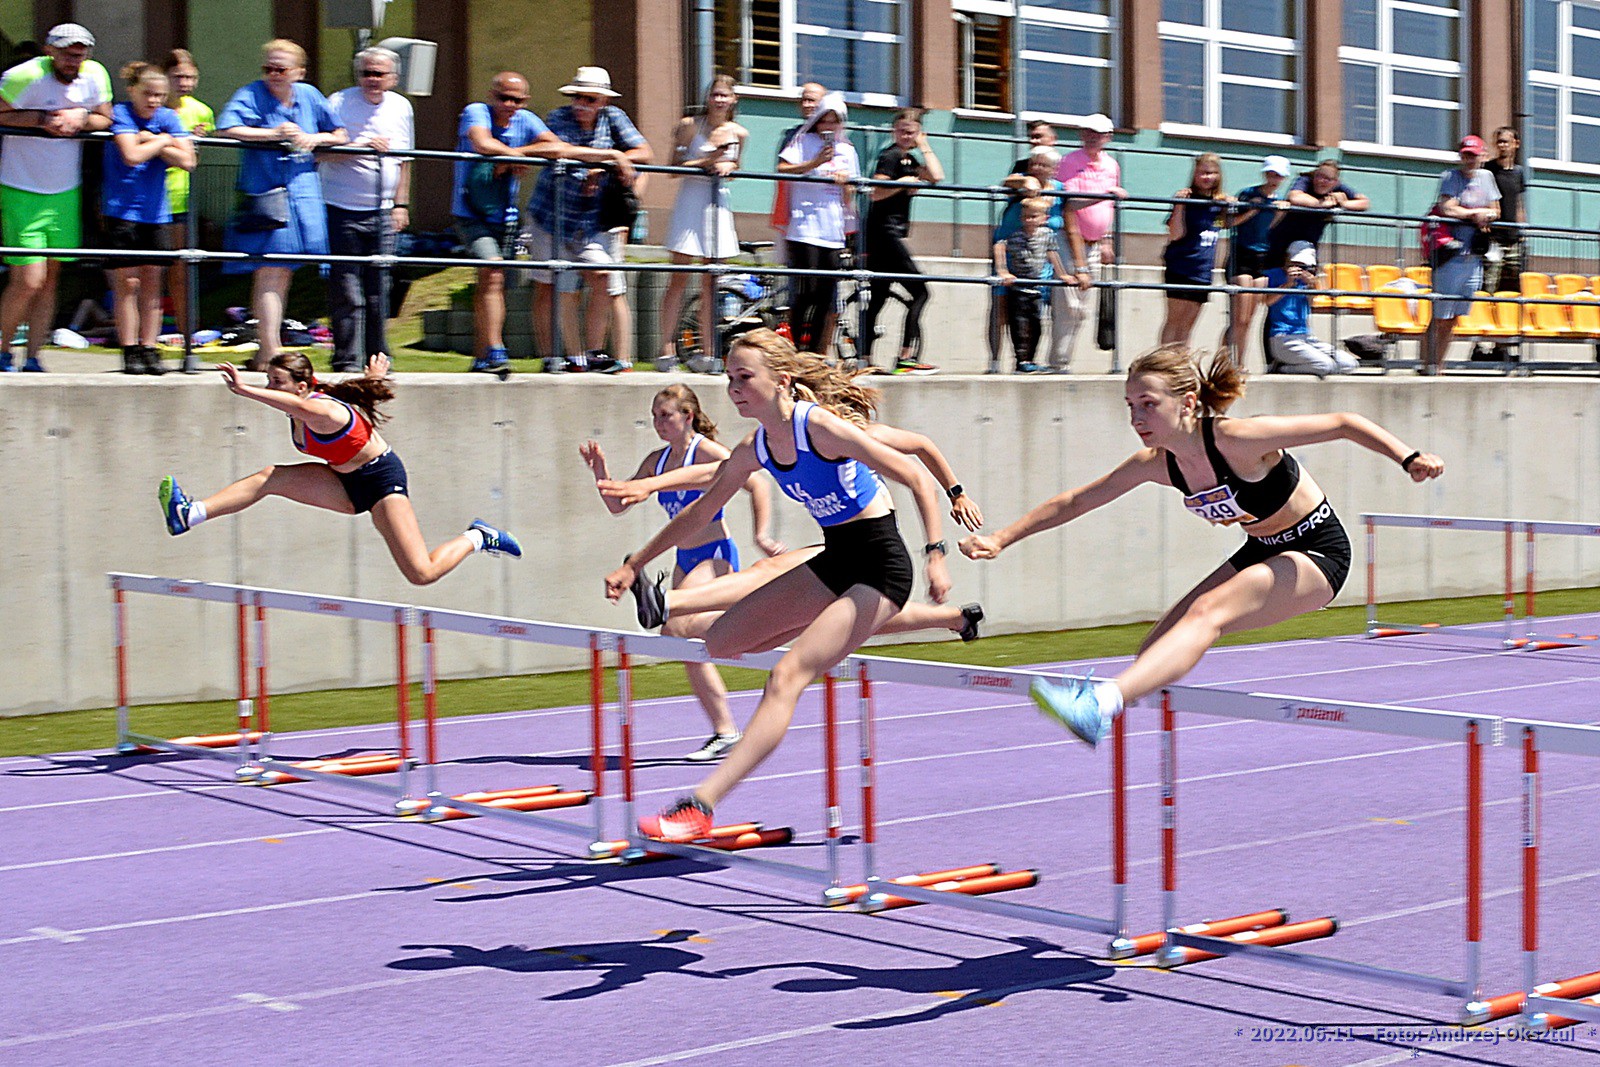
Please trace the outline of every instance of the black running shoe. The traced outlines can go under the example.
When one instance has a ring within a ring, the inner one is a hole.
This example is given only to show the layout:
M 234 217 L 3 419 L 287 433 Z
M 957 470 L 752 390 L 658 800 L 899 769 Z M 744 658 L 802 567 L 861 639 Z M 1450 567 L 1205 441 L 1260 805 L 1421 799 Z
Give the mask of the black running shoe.
M 640 572 L 631 588 L 636 601 L 636 613 L 639 624 L 646 629 L 657 629 L 666 622 L 667 612 L 663 587 L 668 575 L 662 571 L 653 582 Z
M 974 603 L 962 607 L 963 624 L 959 632 L 960 637 L 963 642 L 972 642 L 979 638 L 979 625 L 984 618 L 984 612 L 980 604 Z

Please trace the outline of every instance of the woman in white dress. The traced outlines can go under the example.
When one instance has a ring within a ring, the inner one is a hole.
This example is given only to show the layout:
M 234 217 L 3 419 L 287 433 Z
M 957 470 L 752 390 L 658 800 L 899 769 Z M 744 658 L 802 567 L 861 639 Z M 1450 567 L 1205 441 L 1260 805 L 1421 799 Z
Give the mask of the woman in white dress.
M 675 129 L 672 164 L 704 170 L 706 177 L 678 176 L 679 186 L 668 230 L 667 246 L 674 265 L 730 259 L 738 253 L 738 241 L 726 180 L 736 169 L 749 132 L 734 120 L 737 108 L 734 78 L 718 74 L 707 88 L 703 116 L 682 118 Z M 658 319 L 663 338 L 657 365 L 662 371 L 675 366 L 678 358 L 676 328 L 690 274 L 678 271 L 670 275 Z M 705 355 L 712 351 L 710 340 L 716 321 L 714 274 L 701 274 L 700 334 Z

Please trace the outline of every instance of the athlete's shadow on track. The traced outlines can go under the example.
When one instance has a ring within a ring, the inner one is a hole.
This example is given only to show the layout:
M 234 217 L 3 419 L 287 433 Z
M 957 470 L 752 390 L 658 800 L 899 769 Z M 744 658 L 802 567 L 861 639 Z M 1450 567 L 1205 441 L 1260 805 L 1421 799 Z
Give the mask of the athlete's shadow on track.
M 850 992 L 863 989 L 892 990 L 915 995 L 946 996 L 952 998 L 918 1012 L 835 1024 L 842 1029 L 876 1029 L 937 1020 L 954 1012 L 995 1005 L 1008 996 L 1025 991 L 1079 986 L 1104 981 L 1116 974 L 1113 969 L 1070 954 L 1051 942 L 1026 936 L 1008 938 L 1018 949 L 983 957 L 961 959 L 952 965 L 920 968 L 873 968 L 846 963 L 815 961 L 734 968 L 719 973 L 731 978 L 767 970 L 806 968 L 827 972 L 835 977 L 796 978 L 779 981 L 774 988 L 786 992 L 817 993 Z M 1128 994 L 1110 989 L 1082 989 L 1111 1004 L 1128 1000 Z
M 33 757 L 45 765 L 17 768 L 0 773 L 0 778 L 11 777 L 26 778 L 118 773 L 144 765 L 167 763 L 188 758 L 173 753 L 120 755 L 113 752 L 80 754 L 46 755 Z
M 579 1000 L 620 990 L 660 974 L 675 974 L 721 980 L 725 974 L 694 970 L 691 966 L 705 959 L 701 954 L 672 946 L 695 939 L 695 930 L 671 930 L 648 942 L 625 941 L 535 948 L 521 945 L 506 945 L 487 950 L 459 944 L 407 944 L 400 947 L 407 950 L 442 950 L 449 955 L 414 956 L 393 961 L 386 966 L 400 970 L 429 971 L 465 967 L 493 968 L 518 973 L 551 973 L 569 971 L 600 975 L 598 983 L 549 995 L 542 999 L 553 1001 Z

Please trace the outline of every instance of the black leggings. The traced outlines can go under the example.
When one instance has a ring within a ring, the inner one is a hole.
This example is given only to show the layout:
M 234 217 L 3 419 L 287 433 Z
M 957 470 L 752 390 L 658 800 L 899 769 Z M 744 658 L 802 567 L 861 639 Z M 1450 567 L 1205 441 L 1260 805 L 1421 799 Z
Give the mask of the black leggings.
M 919 280 L 885 280 L 874 277 L 870 283 L 870 298 L 860 317 L 857 341 L 858 355 L 865 362 L 870 364 L 872 350 L 876 337 L 876 321 L 883 307 L 891 297 L 891 286 L 900 284 L 908 297 L 902 334 L 901 351 L 912 350 L 921 337 L 920 320 L 930 293 L 927 284 Z M 867 266 L 873 271 L 900 274 L 916 274 L 920 272 L 902 238 L 892 233 L 869 235 Z
M 790 329 L 796 348 L 822 353 L 830 340 L 824 334 L 827 319 L 834 309 L 838 279 L 832 277 L 796 276 L 791 279 Z M 787 244 L 789 266 L 800 269 L 837 270 L 840 266 L 840 250 L 790 240 Z
M 1043 312 L 1040 292 L 1010 287 L 1004 290 L 1005 315 L 1012 342 L 1014 359 L 1018 365 L 1033 362 L 1042 331 Z

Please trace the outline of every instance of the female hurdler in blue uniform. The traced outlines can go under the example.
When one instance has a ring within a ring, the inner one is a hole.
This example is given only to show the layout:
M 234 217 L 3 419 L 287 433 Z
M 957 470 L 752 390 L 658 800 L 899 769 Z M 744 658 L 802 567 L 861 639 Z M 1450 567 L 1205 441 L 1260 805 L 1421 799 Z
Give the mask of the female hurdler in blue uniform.
M 704 837 L 712 825 L 712 807 L 771 753 L 782 739 L 802 690 L 865 641 L 904 606 L 912 591 L 912 566 L 879 473 L 900 482 L 914 493 L 925 536 L 930 595 L 941 603 L 949 589 L 937 491 L 911 458 L 877 441 L 822 405 L 870 407 L 870 393 L 815 356 L 801 355 L 773 331 L 757 329 L 734 341 L 727 363 L 729 397 L 740 413 L 761 423 L 732 453 L 702 497 L 684 510 L 606 579 L 607 598 L 616 601 L 632 586 L 649 560 L 693 535 L 758 469 L 767 468 L 786 494 L 805 505 L 824 530 L 825 551 L 738 601 L 705 635 L 708 653 L 720 657 L 790 645 L 773 669 L 739 746 L 693 792 L 657 815 L 639 820 L 643 834 L 677 841 Z
M 1214 525 L 1240 525 L 1248 537 L 1242 547 L 1172 607 L 1146 637 L 1135 660 L 1116 678 L 1087 685 L 1035 682 L 1032 695 L 1039 708 L 1091 744 L 1098 744 L 1123 706 L 1182 678 L 1221 635 L 1271 625 L 1326 606 L 1342 587 L 1351 563 L 1350 542 L 1320 487 L 1285 449 L 1321 442 L 1345 439 L 1394 460 L 1415 483 L 1439 476 L 1445 468 L 1440 457 L 1408 448 L 1397 437 L 1357 413 L 1220 418 L 1244 390 L 1244 374 L 1224 355 L 1217 356 L 1203 375 L 1185 347 L 1167 345 L 1137 359 L 1129 369 L 1125 392 L 1132 427 L 1146 446 L 1100 479 L 1051 498 L 994 535 L 971 535 L 961 542 L 962 553 L 976 560 L 994 559 L 1008 545 L 1082 516 L 1147 482 L 1174 487 L 1184 494 L 1184 507 Z
M 716 464 L 727 458 L 729 450 L 715 440 L 716 426 L 703 411 L 697 395 L 689 387 L 675 383 L 659 391 L 652 402 L 652 421 L 656 434 L 667 445 L 646 455 L 632 478 L 639 479 L 701 464 Z M 687 545 L 677 550 L 671 585 L 674 590 L 699 586 L 740 569 L 739 555 L 720 508 L 700 531 L 685 538 Z M 685 758 L 696 762 L 717 760 L 742 739 L 728 708 L 726 688 L 714 663 L 684 663 L 691 688 L 707 715 L 714 733 L 702 746 Z M 770 493 L 765 478 L 753 477 L 745 485 L 751 495 L 755 544 L 771 557 L 782 553 L 785 547 L 767 536 L 770 513 Z M 701 496 L 701 490 L 662 490 L 654 494 L 670 520 Z M 596 441 L 589 440 L 578 449 L 597 482 L 610 482 L 605 454 Z M 635 501 L 625 501 L 602 493 L 601 498 L 613 515 L 628 510 Z M 670 622 L 662 631 L 672 636 L 692 636 Z

